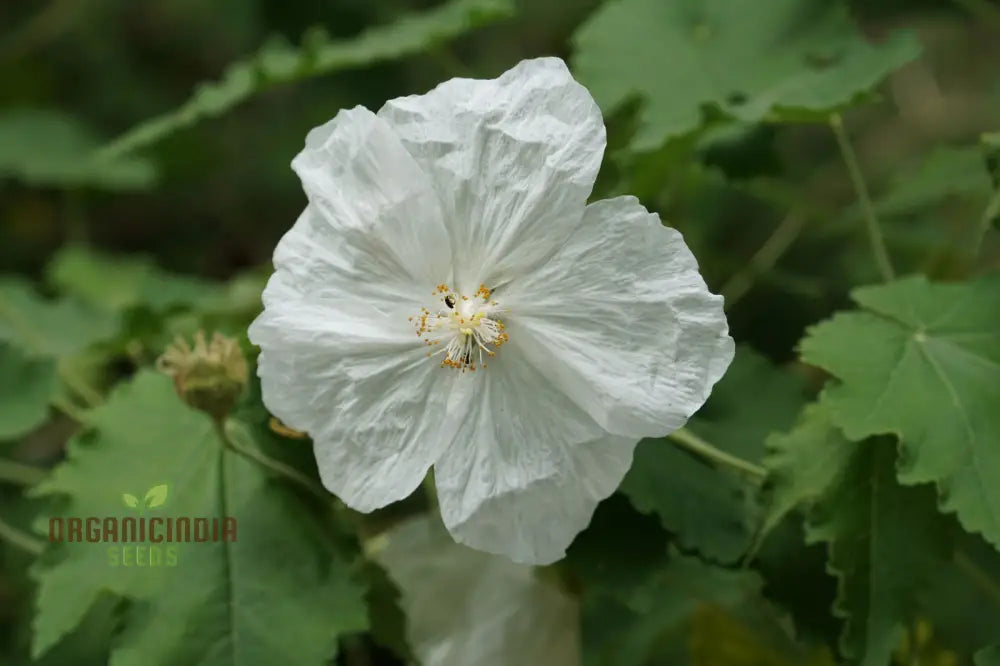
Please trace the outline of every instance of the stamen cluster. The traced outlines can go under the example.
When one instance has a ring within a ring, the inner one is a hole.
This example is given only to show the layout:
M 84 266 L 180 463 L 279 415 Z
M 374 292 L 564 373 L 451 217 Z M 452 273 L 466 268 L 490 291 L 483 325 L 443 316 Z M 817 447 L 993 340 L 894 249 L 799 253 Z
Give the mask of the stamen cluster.
M 418 316 L 409 318 L 414 324 L 418 336 L 422 338 L 428 347 L 445 344 L 439 352 L 427 352 L 428 357 L 444 354 L 440 367 L 473 372 L 477 369 L 476 360 L 482 368 L 488 367 L 484 359 L 495 356 L 497 349 L 510 339 L 505 326 L 497 316 L 501 311 L 498 302 L 490 299 L 493 292 L 482 283 L 471 297 L 454 291 L 445 282 L 435 286 L 432 295 L 440 299 L 442 307 L 436 312 L 422 307 Z

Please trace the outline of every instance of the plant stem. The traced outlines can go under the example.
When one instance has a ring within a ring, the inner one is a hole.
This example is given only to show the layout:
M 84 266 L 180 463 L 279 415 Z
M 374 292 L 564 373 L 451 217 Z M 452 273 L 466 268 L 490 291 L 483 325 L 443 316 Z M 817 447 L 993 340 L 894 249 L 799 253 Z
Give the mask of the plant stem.
M 85 424 L 89 422 L 89 416 L 86 410 L 78 407 L 69 400 L 62 396 L 56 395 L 51 400 L 51 405 L 78 423 Z
M 95 389 L 89 385 L 85 379 L 80 376 L 74 371 L 65 367 L 60 363 L 59 371 L 59 375 L 65 384 L 69 387 L 91 408 L 99 406 L 103 401 L 103 396 Z
M 992 222 L 1000 213 L 1000 186 L 995 193 L 994 193 L 982 215 L 977 233 L 976 241 L 973 250 L 973 258 L 978 257 L 985 238 L 990 228 Z
M 712 462 L 731 467 L 747 474 L 757 480 L 763 480 L 767 474 L 767 470 L 758 465 L 723 451 L 702 439 L 686 428 L 680 428 L 669 435 L 669 438 L 682 447 Z
M 41 554 L 44 550 L 44 542 L 14 527 L 0 519 L 0 541 L 4 541 L 30 554 L 37 556 Z
M 732 276 L 721 289 L 726 309 L 730 308 L 748 292 L 757 278 L 763 273 L 773 267 L 798 236 L 804 225 L 804 216 L 791 211 L 780 223 L 764 243 L 752 257 L 744 268 Z
M 863 214 L 873 255 L 882 277 L 886 281 L 894 280 L 895 274 L 885 244 L 878 220 L 871 199 L 868 188 L 858 162 L 857 157 L 848 139 L 841 116 L 835 113 L 829 118 L 829 123 L 835 136 L 843 159 L 846 166 Z
M 318 485 L 311 479 L 303 474 L 293 467 L 270 457 L 253 445 L 248 445 L 231 436 L 231 431 L 236 429 L 228 429 L 219 421 L 215 421 L 216 429 L 220 437 L 226 446 L 235 452 L 267 469 L 277 475 L 297 485 L 326 502 L 330 501 L 330 494 Z
M 27 465 L 10 460 L 0 459 L 0 481 L 11 483 L 16 485 L 27 486 L 32 486 L 43 480 L 47 475 L 47 470 L 38 467 Z

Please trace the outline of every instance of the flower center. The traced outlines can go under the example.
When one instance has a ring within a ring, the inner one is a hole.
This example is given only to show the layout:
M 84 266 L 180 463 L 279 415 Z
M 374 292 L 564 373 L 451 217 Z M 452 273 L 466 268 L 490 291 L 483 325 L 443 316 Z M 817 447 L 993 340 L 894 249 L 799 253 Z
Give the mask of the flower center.
M 440 300 L 440 308 L 435 312 L 423 307 L 418 315 L 409 318 L 414 325 L 418 336 L 422 338 L 428 347 L 441 346 L 437 352 L 428 351 L 427 356 L 445 355 L 440 366 L 455 369 L 475 371 L 477 363 L 485 369 L 486 358 L 495 356 L 495 350 L 509 340 L 504 325 L 498 317 L 503 311 L 495 300 L 490 300 L 491 290 L 482 284 L 471 297 L 453 291 L 444 283 L 436 286 L 432 294 Z

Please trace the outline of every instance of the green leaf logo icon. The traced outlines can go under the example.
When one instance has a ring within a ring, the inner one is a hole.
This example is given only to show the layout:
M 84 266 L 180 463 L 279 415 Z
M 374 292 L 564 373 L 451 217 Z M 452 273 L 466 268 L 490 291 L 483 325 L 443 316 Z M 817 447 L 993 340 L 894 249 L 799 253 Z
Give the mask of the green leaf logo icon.
M 149 489 L 146 493 L 143 500 L 144 503 L 147 508 L 155 508 L 163 505 L 167 499 L 168 493 L 168 486 L 165 484 L 160 484 Z
M 122 495 L 122 499 L 125 505 L 131 508 L 137 508 L 139 504 L 137 497 L 129 493 L 125 493 Z

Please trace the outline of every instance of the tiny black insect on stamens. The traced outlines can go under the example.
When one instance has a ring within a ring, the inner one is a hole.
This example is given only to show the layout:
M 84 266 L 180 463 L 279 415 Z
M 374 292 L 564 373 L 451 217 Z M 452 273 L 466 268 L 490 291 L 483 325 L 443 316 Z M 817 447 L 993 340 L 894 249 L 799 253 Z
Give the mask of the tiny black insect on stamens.
M 444 302 L 449 309 L 453 309 L 455 305 L 456 301 L 454 294 L 449 294 L 445 297 Z

